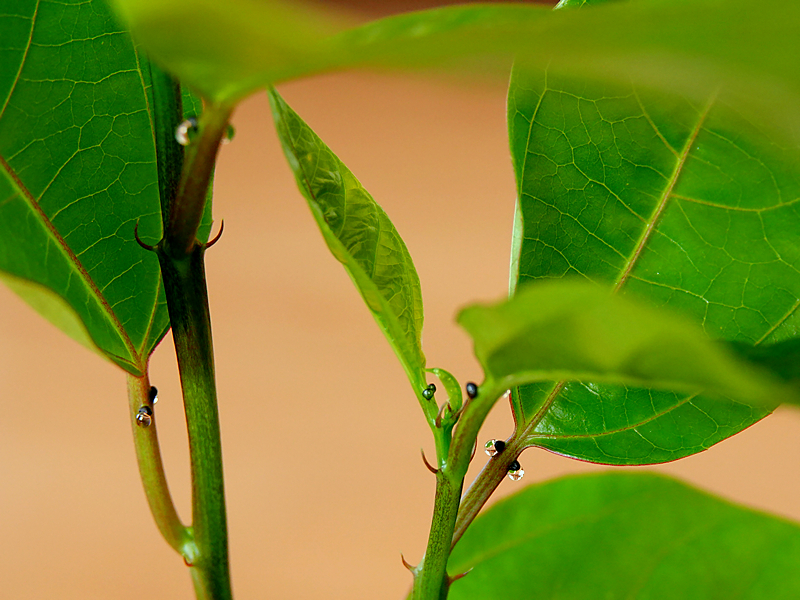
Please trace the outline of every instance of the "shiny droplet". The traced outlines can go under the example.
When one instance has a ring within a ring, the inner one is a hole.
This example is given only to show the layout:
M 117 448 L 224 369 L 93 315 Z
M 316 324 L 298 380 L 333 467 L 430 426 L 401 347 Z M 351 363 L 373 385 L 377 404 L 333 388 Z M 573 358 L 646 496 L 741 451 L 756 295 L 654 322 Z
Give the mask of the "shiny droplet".
M 149 427 L 152 422 L 152 411 L 147 407 L 141 407 L 138 412 L 136 416 L 136 422 L 138 426 L 143 427 Z
M 478 387 L 475 383 L 471 382 L 470 382 L 466 384 L 466 391 L 469 398 L 475 398 L 478 394 Z
M 508 476 L 512 481 L 517 481 L 521 479 L 524 475 L 524 471 L 521 466 L 519 462 L 515 460 L 509 465 Z
M 422 396 L 427 400 L 431 400 L 434 396 L 435 390 L 434 390 L 429 387 L 422 391 Z
M 193 116 L 192 118 L 187 119 L 177 126 L 175 133 L 175 139 L 180 145 L 187 146 L 192 140 L 197 129 L 197 121 Z
M 157 403 L 158 399 L 158 391 L 156 387 L 152 385 L 149 391 L 149 399 L 150 403 L 154 405 Z
M 506 445 L 504 441 L 500 440 L 490 440 L 484 445 L 485 452 L 488 456 L 493 457 L 499 454 L 504 450 Z
M 235 135 L 235 128 L 229 124 L 226 129 L 226 131 L 221 141 L 222 144 L 226 144 L 230 143 L 233 139 Z
M 493 439 L 486 442 L 484 446 L 485 453 L 490 457 L 494 457 L 499 453 L 497 450 L 495 445 L 498 441 Z

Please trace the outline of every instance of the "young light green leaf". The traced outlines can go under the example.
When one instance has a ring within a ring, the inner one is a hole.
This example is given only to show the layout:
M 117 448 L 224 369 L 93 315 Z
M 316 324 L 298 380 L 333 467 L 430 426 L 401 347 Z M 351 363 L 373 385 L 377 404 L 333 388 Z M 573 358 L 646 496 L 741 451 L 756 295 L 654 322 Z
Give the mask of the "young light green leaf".
M 795 202 L 800 195 L 800 153 L 797 147 L 783 147 L 712 95 L 701 103 L 673 95 L 647 93 L 630 85 L 599 85 L 564 77 L 551 68 L 547 72 L 515 69 L 509 95 L 509 128 L 519 196 L 511 284 L 575 274 L 651 300 L 657 305 L 672 307 L 697 321 L 711 337 L 754 344 L 773 343 L 794 335 L 800 302 L 800 257 L 797 234 L 800 224 Z M 530 423 L 543 403 L 551 408 L 534 429 L 543 447 L 585 460 L 616 464 L 663 462 L 698 452 L 754 423 L 768 412 L 726 400 L 618 386 L 550 383 L 521 387 L 514 399 L 519 421 Z
M 700 599 L 789 600 L 800 596 L 800 578 L 795 567 L 800 559 L 800 527 L 794 523 L 728 503 L 670 478 L 648 473 L 606 473 L 566 478 L 533 486 L 499 502 L 477 518 L 450 555 L 449 572 L 455 574 L 472 569 L 468 576 L 453 583 L 448 597 L 452 600 L 554 598 L 570 600 L 625 598 L 672 600 Z
M 793 0 L 774 0 L 767 11 L 757 0 L 729 0 L 723 4 L 715 0 L 633 0 L 629 2 L 606 2 L 589 10 L 551 11 L 544 5 L 478 5 L 444 8 L 387 18 L 348 30 L 341 20 L 308 4 L 273 0 L 232 0 L 222 3 L 206 0 L 113 0 L 133 32 L 157 60 L 212 101 L 232 103 L 267 84 L 343 68 L 411 68 L 465 65 L 473 67 L 499 63 L 486 57 L 501 57 L 499 72 L 506 73 L 509 57 L 524 53 L 534 66 L 556 68 L 571 75 L 626 83 L 632 80 L 666 91 L 677 90 L 699 101 L 721 86 L 724 97 L 752 119 L 764 118 L 788 138 L 800 132 L 800 117 L 795 109 L 800 100 L 800 6 Z
M 668 311 L 655 309 L 627 298 L 612 295 L 610 291 L 585 281 L 566 279 L 525 286 L 513 298 L 491 306 L 477 305 L 462 310 L 457 319 L 475 341 L 475 353 L 489 378 L 508 388 L 529 383 L 559 380 L 604 383 L 677 390 L 693 394 L 704 392 L 730 396 L 745 402 L 776 404 L 782 401 L 798 401 L 800 390 L 784 384 L 781 379 L 764 368 L 743 359 L 725 345 L 712 343 L 700 328 Z
M 419 278 L 405 244 L 386 214 L 361 185 L 352 173 L 286 103 L 273 89 L 270 93 L 270 100 L 277 129 L 285 154 L 324 238 L 334 257 L 343 264 L 396 353 L 417 393 L 425 387 L 425 359 L 421 346 L 423 311 Z

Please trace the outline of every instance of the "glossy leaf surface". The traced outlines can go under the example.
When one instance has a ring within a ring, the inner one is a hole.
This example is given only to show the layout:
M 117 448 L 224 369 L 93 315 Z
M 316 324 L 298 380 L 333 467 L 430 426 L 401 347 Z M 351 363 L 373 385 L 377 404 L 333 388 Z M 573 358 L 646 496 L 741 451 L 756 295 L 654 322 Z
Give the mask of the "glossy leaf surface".
M 573 274 L 650 300 L 657 306 L 669 306 L 698 322 L 711 337 L 756 344 L 777 342 L 796 335 L 800 292 L 800 213 L 796 210 L 800 191 L 800 154 L 797 148 L 783 148 L 712 95 L 702 104 L 675 96 L 649 94 L 631 86 L 600 86 L 538 71 L 516 70 L 509 93 L 509 127 L 519 198 L 512 276 L 523 283 Z M 560 391 L 554 383 L 522 387 L 516 402 L 521 419 L 526 422 L 544 402 L 551 408 L 531 433 L 531 442 L 560 453 L 595 462 L 626 464 L 661 462 L 696 453 L 752 424 L 766 414 L 734 402 L 660 391 L 569 383 Z
M 798 389 L 782 384 L 778 375 L 758 366 L 766 364 L 746 361 L 723 344 L 715 344 L 705 336 L 702 329 L 664 309 L 656 310 L 583 280 L 569 279 L 526 286 L 513 298 L 494 305 L 476 305 L 463 310 L 457 319 L 475 341 L 475 352 L 487 375 L 507 388 L 534 382 L 559 380 L 622 384 L 684 391 L 690 393 L 706 392 L 728 395 L 742 401 L 770 404 L 786 401 L 798 402 Z
M 229 0 L 223 4 L 212 0 L 114 0 L 136 36 L 156 58 L 209 99 L 232 102 L 267 84 L 330 70 L 355 67 L 402 68 L 460 65 L 485 67 L 490 64 L 504 75 L 512 55 L 524 52 L 537 67 L 555 66 L 574 75 L 627 82 L 633 80 L 665 90 L 678 90 L 699 100 L 721 85 L 725 87 L 725 97 L 752 117 L 768 118 L 775 127 L 790 136 L 800 131 L 800 117 L 795 109 L 800 102 L 800 6 L 792 0 L 774 0 L 765 11 L 763 3 L 752 0 L 633 0 L 628 3 L 611 2 L 588 10 L 551 12 L 545 5 L 476 5 L 438 9 L 388 18 L 352 29 L 312 5 L 274 0 Z M 499 62 L 486 59 L 502 57 Z
M 712 600 L 716 599 L 771 600 L 797 598 L 800 594 L 800 578 L 795 565 L 800 561 L 800 527 L 796 524 L 725 502 L 672 479 L 653 474 L 609 473 L 572 477 L 532 486 L 499 502 L 477 518 L 454 549 L 449 562 L 449 573 L 458 573 L 473 568 L 469 575 L 453 584 L 448 597 L 452 600 L 554 598 L 565 600 L 606 599 Z
M 352 173 L 283 100 L 276 92 L 272 91 L 270 97 L 274 118 L 284 151 L 302 192 L 329 248 L 336 259 L 342 263 L 401 361 L 408 376 L 418 393 L 425 387 L 425 358 L 421 348 L 421 334 L 423 323 L 423 310 L 419 278 L 405 244 L 386 214 L 363 187 Z

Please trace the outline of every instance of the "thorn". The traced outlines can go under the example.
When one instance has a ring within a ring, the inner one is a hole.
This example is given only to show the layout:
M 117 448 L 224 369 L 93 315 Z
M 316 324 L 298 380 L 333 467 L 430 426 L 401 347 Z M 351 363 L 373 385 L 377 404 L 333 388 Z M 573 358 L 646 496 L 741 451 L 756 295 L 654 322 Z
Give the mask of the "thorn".
M 441 427 L 441 424 L 445 408 L 449 406 L 449 403 L 445 402 L 447 403 L 443 403 L 441 407 L 440 407 L 435 420 L 435 424 L 437 428 Z
M 208 249 L 218 242 L 224 230 L 224 218 L 220 224 L 220 228 L 216 236 L 212 240 L 208 242 L 204 245 L 204 249 Z
M 137 221 L 134 228 L 134 232 L 135 238 L 137 242 L 140 246 L 146 250 L 151 251 L 155 251 L 157 247 L 146 244 L 140 238 L 138 234 L 138 221 Z
M 424 451 L 424 449 L 421 449 L 421 453 L 423 461 L 425 465 L 428 469 L 430 471 L 434 474 L 436 475 L 438 473 L 438 469 L 434 468 L 427 460 Z
M 406 561 L 402 553 L 401 554 L 401 559 L 402 563 L 406 569 L 407 569 L 413 574 L 415 574 L 415 567 L 414 567 Z
M 475 456 L 477 448 L 477 438 L 474 443 L 470 459 L 469 463 L 470 462 L 471 463 Z
M 449 580 L 450 584 L 464 577 L 470 573 L 472 571 L 474 567 L 466 571 L 454 576 L 450 577 L 449 576 Z

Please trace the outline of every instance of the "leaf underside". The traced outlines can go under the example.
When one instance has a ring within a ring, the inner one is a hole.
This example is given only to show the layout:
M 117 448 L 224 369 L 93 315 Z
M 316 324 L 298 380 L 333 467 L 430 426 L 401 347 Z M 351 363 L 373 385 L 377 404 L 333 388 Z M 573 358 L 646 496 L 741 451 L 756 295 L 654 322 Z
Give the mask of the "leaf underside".
M 286 103 L 275 91 L 270 91 L 270 99 L 277 129 L 285 154 L 324 238 L 333 255 L 345 268 L 395 351 L 418 395 L 425 386 L 425 359 L 421 346 L 423 311 L 419 278 L 404 242 L 384 211 L 361 185 L 352 173 Z
M 144 372 L 147 358 L 168 329 L 169 323 L 157 258 L 136 244 L 133 226 L 138 222 L 140 235 L 146 243 L 156 243 L 160 236 L 160 204 L 149 62 L 136 51 L 127 32 L 116 23 L 105 3 L 98 0 L 57 2 L 22 0 L 4 4 L 0 36 L 0 271 L 15 291 L 67 333 L 135 375 Z
M 798 148 L 782 148 L 712 95 L 702 104 L 678 97 L 647 93 L 632 86 L 591 84 L 539 71 L 515 69 L 509 93 L 509 131 L 518 187 L 518 217 L 511 276 L 521 284 L 567 276 L 582 277 L 678 311 L 698 322 L 711 337 L 757 344 L 781 341 L 796 335 L 800 294 L 800 252 L 796 232 L 800 230 Z M 668 461 L 699 452 L 751 425 L 767 413 L 736 402 L 670 392 L 575 383 L 525 385 L 516 398 L 517 418 L 526 423 L 542 406 L 550 408 L 528 437 L 529 443 L 572 457 L 608 464 L 642 464 Z
M 800 559 L 800 528 L 794 523 L 727 503 L 667 477 L 642 473 L 608 473 L 571 477 L 533 486 L 494 505 L 474 521 L 450 556 L 449 573 L 460 573 L 472 568 L 468 576 L 452 584 L 449 596 L 452 600 L 546 598 L 572 599 L 702 600 L 738 598 L 743 600 L 792 599 L 800 596 L 800 578 L 795 567 Z

